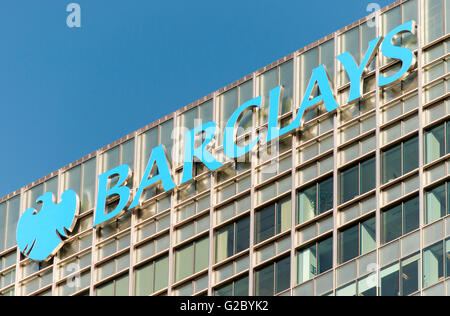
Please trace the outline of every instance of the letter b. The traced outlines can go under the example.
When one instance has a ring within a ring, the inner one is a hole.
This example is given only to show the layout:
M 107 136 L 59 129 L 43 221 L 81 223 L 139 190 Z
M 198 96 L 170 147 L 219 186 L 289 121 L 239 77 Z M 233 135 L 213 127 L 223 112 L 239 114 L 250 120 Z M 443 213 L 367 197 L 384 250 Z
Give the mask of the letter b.
M 95 217 L 94 226 L 97 226 L 108 221 L 117 216 L 128 207 L 131 199 L 130 189 L 126 185 L 128 180 L 131 176 L 131 170 L 128 165 L 121 165 L 100 175 L 98 179 L 98 193 L 97 204 L 95 212 Z M 113 211 L 106 213 L 105 210 L 107 198 L 114 195 L 119 195 L 119 203 Z M 108 190 L 108 179 L 116 175 L 119 175 L 119 180 L 113 187 Z

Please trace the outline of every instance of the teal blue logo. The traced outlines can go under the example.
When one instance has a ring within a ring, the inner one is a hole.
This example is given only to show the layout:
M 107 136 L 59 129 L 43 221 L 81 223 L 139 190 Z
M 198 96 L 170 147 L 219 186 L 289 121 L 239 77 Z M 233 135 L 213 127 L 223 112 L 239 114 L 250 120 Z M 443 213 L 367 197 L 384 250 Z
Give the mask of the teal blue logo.
M 79 199 L 76 193 L 72 190 L 67 190 L 61 196 L 61 202 L 55 203 L 53 192 L 48 192 L 37 199 L 37 203 L 42 204 L 42 209 L 38 212 L 35 208 L 30 208 L 25 211 L 19 220 L 16 235 L 18 247 L 23 254 L 34 261 L 45 261 L 51 258 L 60 248 L 63 244 L 64 239 L 72 232 L 75 225 L 79 211 Z

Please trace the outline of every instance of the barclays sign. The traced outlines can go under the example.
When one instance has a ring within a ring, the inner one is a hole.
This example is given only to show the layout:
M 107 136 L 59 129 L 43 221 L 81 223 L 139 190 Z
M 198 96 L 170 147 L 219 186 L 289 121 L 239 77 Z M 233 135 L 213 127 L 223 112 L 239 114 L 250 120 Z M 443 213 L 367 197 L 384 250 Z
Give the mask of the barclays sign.
M 208 150 L 208 146 L 217 135 L 217 126 L 216 122 L 208 122 L 187 132 L 185 136 L 185 145 L 182 177 L 180 183 L 176 184 L 163 145 L 153 148 L 145 171 L 135 194 L 127 185 L 132 176 L 132 171 L 129 165 L 121 165 L 99 175 L 94 227 L 101 226 L 126 212 L 141 207 L 143 191 L 161 183 L 165 191 L 170 191 L 181 185 L 188 183 L 193 179 L 193 160 L 201 161 L 210 171 L 215 171 L 224 166 Z M 296 116 L 288 126 L 280 128 L 278 122 L 283 91 L 284 87 L 280 86 L 270 91 L 269 100 L 268 129 L 266 135 L 254 137 L 249 144 L 242 146 L 236 145 L 236 136 L 240 121 L 245 112 L 254 109 L 258 111 L 262 105 L 262 97 L 255 98 L 244 103 L 232 114 L 225 127 L 223 138 L 223 150 L 226 157 L 233 159 L 246 155 L 259 144 L 267 144 L 301 127 L 303 123 L 303 115 L 307 109 L 322 102 L 329 113 L 339 109 L 325 66 L 321 65 L 313 70 L 304 96 Z M 76 223 L 79 209 L 79 199 L 75 191 L 69 190 L 62 194 L 60 203 L 56 205 L 53 193 L 47 192 L 36 201 L 43 204 L 40 213 L 32 208 L 25 211 L 19 221 L 17 229 L 17 243 L 21 252 L 32 260 L 43 261 L 50 259 L 58 251 L 72 231 Z M 359 65 L 350 53 L 346 52 L 336 57 L 345 69 L 350 81 L 349 103 L 358 101 L 362 97 L 363 91 L 362 79 L 367 68 L 380 50 L 385 57 L 400 60 L 402 65 L 398 72 L 386 77 L 380 74 L 378 80 L 379 87 L 386 87 L 406 77 L 417 62 L 415 56 L 410 49 L 392 44 L 395 38 L 406 32 L 414 34 L 417 30 L 415 21 L 410 21 L 395 28 L 384 37 L 380 37 L 370 41 L 364 57 Z M 118 202 L 114 210 L 107 212 L 106 207 L 108 199 L 113 196 L 118 196 Z M 119 179 L 110 188 L 109 181 L 112 177 Z M 316 87 L 321 91 L 319 95 L 312 97 Z M 199 134 L 203 135 L 201 145 L 196 141 Z

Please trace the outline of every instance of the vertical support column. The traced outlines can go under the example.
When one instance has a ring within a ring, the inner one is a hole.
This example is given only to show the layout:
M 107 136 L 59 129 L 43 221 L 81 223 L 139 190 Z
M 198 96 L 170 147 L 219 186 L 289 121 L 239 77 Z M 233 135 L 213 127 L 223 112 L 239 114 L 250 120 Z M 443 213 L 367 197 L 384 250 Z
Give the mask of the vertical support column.
M 290 255 L 291 269 L 290 271 L 291 275 L 290 281 L 291 279 L 291 296 L 294 295 L 294 288 L 296 284 L 296 267 L 297 263 L 296 260 L 295 247 L 297 243 L 297 236 L 295 228 L 296 226 L 296 209 L 297 205 L 296 196 L 296 168 L 297 162 L 296 158 L 297 154 L 296 150 L 298 143 L 297 136 L 296 138 L 297 133 L 292 133 L 292 148 L 291 161 L 292 159 L 291 168 L 291 191 L 292 189 L 291 196 L 291 251 Z M 298 79 L 299 67 L 298 63 L 299 57 L 296 52 L 294 53 L 293 60 L 293 101 L 292 116 L 293 120 L 296 115 L 297 108 L 296 104 L 300 104 L 298 100 Z
M 91 275 L 90 288 L 89 293 L 90 291 L 90 296 L 94 296 L 95 294 L 94 290 L 95 274 L 95 263 L 97 256 L 96 247 L 95 249 L 96 242 L 96 238 L 97 228 L 93 227 L 92 230 L 91 256 Z M 96 180 L 97 178 L 101 171 L 101 156 L 98 150 L 96 153 Z M 93 221 L 94 221 L 95 215 L 95 211 L 97 208 L 97 204 L 98 180 L 95 181 L 95 201 L 93 217 Z
M 19 285 L 21 272 L 20 262 L 21 254 L 20 250 L 18 246 L 16 246 L 16 264 L 15 279 L 14 294 L 15 296 L 19 296 L 21 294 Z M 24 208 L 26 207 L 25 204 L 25 192 L 23 187 L 20 191 L 20 208 L 19 212 L 21 213 Z M 6 213 L 7 211 L 6 216 L 8 216 L 9 210 L 9 202 L 7 199 L 6 204 L 7 202 Z M 23 214 L 19 214 L 19 216 L 21 215 Z
M 212 266 L 214 263 L 214 228 L 213 230 L 214 224 L 214 216 L 215 196 L 214 192 L 215 182 L 214 172 L 210 172 L 210 209 L 209 213 L 210 218 L 209 237 L 209 254 L 208 277 L 208 296 L 213 296 L 214 273 Z M 216 107 L 218 106 L 217 97 L 217 92 L 215 92 L 213 98 L 213 118 L 216 118 Z M 216 121 L 218 120 L 213 120 Z M 217 134 L 216 137 L 217 139 Z
M 254 280 L 254 273 L 253 268 L 254 264 L 254 254 L 255 220 L 255 189 L 256 181 L 255 179 L 256 175 L 255 168 L 257 164 L 257 155 L 256 151 L 250 151 L 251 167 L 251 184 L 250 199 L 251 203 L 250 212 L 250 226 L 249 259 L 249 296 L 255 296 L 254 289 L 255 285 Z M 257 78 L 256 73 L 253 73 L 252 84 L 253 82 L 253 98 L 257 96 Z M 258 114 L 254 110 L 252 113 L 253 120 L 252 121 L 252 127 L 254 133 L 258 124 L 256 124 Z
M 171 204 L 170 217 L 169 242 L 168 265 L 168 269 L 169 273 L 168 278 L 168 285 L 167 296 L 173 296 L 173 290 L 172 285 L 174 282 L 174 276 L 175 268 L 174 261 L 175 263 L 174 244 L 175 244 L 174 229 L 173 227 L 176 219 L 175 218 L 174 206 L 176 205 L 176 188 L 170 193 L 171 197 Z M 173 118 L 174 129 L 176 128 L 178 123 L 178 117 L 177 112 Z M 175 166 L 172 167 L 173 172 L 176 168 L 176 162 L 174 161 Z M 158 138 L 160 133 L 160 128 L 158 125 Z M 176 174 L 173 175 L 176 176 Z
M 334 294 L 337 283 L 336 278 L 336 269 L 338 265 L 338 232 L 337 228 L 339 223 L 338 219 L 339 213 L 338 214 L 339 196 L 339 176 L 338 172 L 339 160 L 339 154 L 337 149 L 339 142 L 338 123 L 339 125 L 339 112 L 333 115 L 333 140 L 334 144 L 333 149 L 333 155 L 334 159 L 333 164 L 333 229 L 333 290 Z M 335 59 L 334 74 L 334 93 L 337 98 L 339 93 L 337 93 L 338 87 L 338 64 Z M 339 38 L 337 33 L 334 33 L 334 46 L 335 56 L 337 56 L 339 51 Z
M 422 88 L 423 84 L 422 73 L 423 60 L 422 55 L 422 35 L 423 25 L 422 27 L 423 19 L 422 12 L 423 4 L 423 0 L 418 0 L 418 19 L 417 23 L 418 27 L 416 34 L 417 34 L 418 51 L 417 64 L 418 86 L 418 99 L 419 133 L 419 189 L 420 187 L 419 196 L 419 209 L 420 241 L 420 261 L 423 265 L 423 230 L 425 221 L 424 220 L 424 206 L 425 202 L 423 189 L 424 185 L 423 175 L 424 157 L 423 153 L 424 153 L 423 118 L 423 93 Z M 423 283 L 422 285 L 423 277 L 421 272 L 419 282 L 421 295 L 423 295 Z
M 129 255 L 130 259 L 129 268 L 129 294 L 130 296 L 135 294 L 134 288 L 135 284 L 134 279 L 134 270 L 133 266 L 135 262 L 135 254 L 134 245 L 136 241 L 135 227 L 137 222 L 137 216 L 136 211 L 132 211 L 131 217 L 130 240 L 130 251 Z M 133 197 L 136 191 L 137 190 L 133 189 L 138 187 L 140 179 L 139 160 L 140 156 L 139 139 L 137 132 L 135 132 L 133 137 L 134 141 L 134 155 L 133 178 L 133 183 L 131 193 Z
M 58 266 L 60 259 L 59 255 L 60 251 L 54 256 L 54 258 L 52 272 L 53 272 L 52 277 L 52 296 L 57 296 L 59 293 L 56 292 L 56 283 L 58 280 L 57 273 L 58 275 Z M 60 197 L 64 189 L 64 185 L 63 180 L 61 169 L 58 170 L 57 192 L 54 192 L 56 203 L 60 202 Z M 22 206 L 21 209 L 25 209 Z M 83 183 L 82 181 L 81 179 L 81 183 Z
M 381 113 L 380 109 L 381 103 L 381 97 L 380 99 L 381 89 L 379 88 L 380 64 L 382 58 L 381 54 L 377 54 L 377 57 L 375 58 L 376 78 L 375 102 L 376 112 L 376 131 L 375 135 L 376 139 L 376 156 L 375 160 L 376 166 L 376 198 L 375 196 L 376 204 L 376 261 L 377 259 L 376 266 L 376 277 L 377 295 L 379 295 L 379 276 L 380 270 L 379 264 L 380 260 L 379 260 L 381 241 L 381 212 L 380 207 L 382 200 L 380 189 L 381 183 L 381 162 L 380 164 L 381 158 L 380 148 L 381 144 L 381 134 L 380 127 L 382 123 L 381 120 Z M 375 12 L 376 26 L 376 36 L 378 37 L 382 35 L 381 24 L 380 11 Z

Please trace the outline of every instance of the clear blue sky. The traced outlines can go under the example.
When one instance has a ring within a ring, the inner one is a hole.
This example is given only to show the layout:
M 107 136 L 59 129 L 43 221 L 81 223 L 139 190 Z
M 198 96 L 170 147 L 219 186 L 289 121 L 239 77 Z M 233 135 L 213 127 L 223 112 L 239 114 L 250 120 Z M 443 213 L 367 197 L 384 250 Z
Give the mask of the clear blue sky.
M 2 45 L 0 51 L 0 101 L 2 112 L 0 131 L 2 154 L 0 158 L 0 197 L 5 195 L 46 175 L 228 84 L 367 15 L 366 6 L 374 0 L 316 1 L 294 0 L 160 0 L 46 0 L 42 1 L 2 0 L 0 4 L 0 31 Z M 82 25 L 81 29 L 69 29 L 66 24 L 66 6 L 73 1 L 81 5 Z M 394 0 L 377 0 L 382 8 Z

